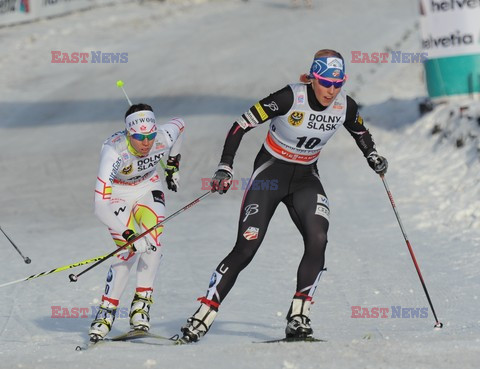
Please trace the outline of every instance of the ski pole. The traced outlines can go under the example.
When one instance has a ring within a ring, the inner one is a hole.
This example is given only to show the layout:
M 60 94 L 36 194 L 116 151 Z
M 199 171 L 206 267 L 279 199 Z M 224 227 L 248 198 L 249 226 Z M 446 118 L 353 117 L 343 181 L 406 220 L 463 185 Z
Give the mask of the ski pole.
M 29 257 L 25 257 L 18 248 L 15 244 L 3 230 L 0 226 L 0 229 L 3 234 L 4 234 L 7 239 L 20 255 L 24 260 L 24 261 L 26 264 L 30 264 L 31 263 L 31 259 Z
M 382 180 L 394 212 L 406 243 L 413 262 L 414 264 L 428 301 L 436 322 L 433 328 L 442 328 L 443 324 L 438 319 L 436 314 L 432 303 L 425 283 L 411 245 L 409 241 L 406 233 L 403 226 L 392 195 L 385 178 L 384 174 L 379 174 Z
M 59 272 L 87 264 L 100 260 L 106 257 L 108 255 L 104 255 L 102 256 L 96 257 L 64 266 L 29 276 L 29 277 L 10 282 L 6 283 L 0 285 L 0 288 L 3 287 L 10 285 L 37 278 L 52 274 L 53 273 Z
M 205 193 L 188 204 L 172 214 L 149 229 L 140 234 L 136 237 L 128 242 L 124 245 L 113 251 L 94 264 L 84 270 L 78 274 L 70 274 L 69 278 L 71 282 L 76 282 L 81 275 L 94 268 L 106 260 L 123 250 L 151 232 L 161 226 L 181 213 L 189 209 L 198 203 L 204 198 L 213 193 L 210 191 Z

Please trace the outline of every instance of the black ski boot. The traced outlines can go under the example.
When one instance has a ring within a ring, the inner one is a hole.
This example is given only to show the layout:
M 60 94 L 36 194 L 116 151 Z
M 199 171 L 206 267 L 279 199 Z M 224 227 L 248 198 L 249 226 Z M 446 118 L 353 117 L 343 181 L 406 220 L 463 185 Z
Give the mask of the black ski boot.
M 207 333 L 211 326 L 218 312 L 212 307 L 202 303 L 200 307 L 193 316 L 187 319 L 187 324 L 180 329 L 183 334 L 183 336 L 180 340 L 184 343 L 196 342 L 203 336 Z
M 310 321 L 309 317 L 311 301 L 306 300 L 299 298 L 294 298 L 291 305 L 290 309 L 287 315 L 287 325 L 285 331 L 287 339 L 303 339 L 308 338 L 313 336 L 313 330 L 310 325 Z

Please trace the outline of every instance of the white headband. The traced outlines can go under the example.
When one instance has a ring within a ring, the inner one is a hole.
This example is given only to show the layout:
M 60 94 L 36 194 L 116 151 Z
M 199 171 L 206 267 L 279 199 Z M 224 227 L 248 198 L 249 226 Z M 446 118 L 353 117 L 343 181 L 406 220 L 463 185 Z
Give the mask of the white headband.
M 126 130 L 132 134 L 135 133 L 151 133 L 157 131 L 156 121 L 153 111 L 143 110 L 142 111 L 138 111 L 129 115 L 125 119 Z

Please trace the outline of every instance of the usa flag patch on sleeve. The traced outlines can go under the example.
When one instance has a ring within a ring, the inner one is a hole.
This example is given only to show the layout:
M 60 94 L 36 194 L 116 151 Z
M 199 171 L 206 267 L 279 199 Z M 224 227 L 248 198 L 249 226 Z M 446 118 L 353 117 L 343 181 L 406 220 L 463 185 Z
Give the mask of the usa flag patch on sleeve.
M 258 236 L 259 228 L 254 227 L 250 226 L 243 234 L 244 238 L 248 240 L 254 240 L 258 238 Z

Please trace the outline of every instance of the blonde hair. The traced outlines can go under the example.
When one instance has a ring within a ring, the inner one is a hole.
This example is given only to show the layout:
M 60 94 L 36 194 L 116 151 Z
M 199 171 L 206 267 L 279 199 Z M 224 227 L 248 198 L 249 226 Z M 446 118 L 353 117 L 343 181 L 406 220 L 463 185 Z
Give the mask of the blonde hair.
M 344 59 L 343 57 L 338 51 L 331 49 L 321 49 L 315 53 L 314 58 L 318 58 L 322 57 L 331 56 L 337 57 L 341 59 L 344 63 Z M 303 83 L 310 83 L 307 72 L 303 74 L 301 74 L 299 80 Z
M 332 49 L 321 49 L 315 53 L 314 58 L 318 58 L 328 56 L 332 56 L 337 57 L 343 60 L 344 60 L 342 55 L 338 52 Z

